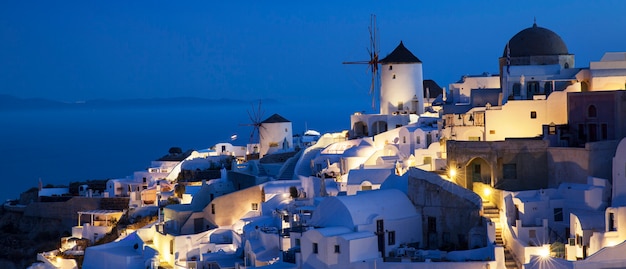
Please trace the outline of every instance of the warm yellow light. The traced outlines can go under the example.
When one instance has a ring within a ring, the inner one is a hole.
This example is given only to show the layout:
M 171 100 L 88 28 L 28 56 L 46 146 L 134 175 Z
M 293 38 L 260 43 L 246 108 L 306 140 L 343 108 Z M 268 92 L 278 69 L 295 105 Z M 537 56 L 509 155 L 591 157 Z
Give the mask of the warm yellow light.
M 538 254 L 539 254 L 541 258 L 548 258 L 550 255 L 550 251 L 549 246 L 545 246 L 543 247 L 542 247 Z
M 449 171 L 449 176 L 450 178 L 454 178 L 457 174 L 457 172 L 455 168 L 451 168 Z
M 490 196 L 491 194 L 491 189 L 489 188 L 485 188 L 483 192 L 485 196 Z

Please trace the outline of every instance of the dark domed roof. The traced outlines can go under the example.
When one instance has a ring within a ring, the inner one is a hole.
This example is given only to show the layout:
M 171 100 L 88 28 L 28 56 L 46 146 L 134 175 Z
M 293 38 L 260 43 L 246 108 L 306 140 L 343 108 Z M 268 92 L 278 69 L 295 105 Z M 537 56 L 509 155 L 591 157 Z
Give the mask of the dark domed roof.
M 549 55 L 568 55 L 568 48 L 559 35 L 548 29 L 540 27 L 539 28 L 535 22 L 532 27 L 522 30 L 510 39 L 508 45 L 510 48 L 510 57 L 523 57 Z M 504 52 L 502 57 L 507 57 L 507 48 L 505 44 Z

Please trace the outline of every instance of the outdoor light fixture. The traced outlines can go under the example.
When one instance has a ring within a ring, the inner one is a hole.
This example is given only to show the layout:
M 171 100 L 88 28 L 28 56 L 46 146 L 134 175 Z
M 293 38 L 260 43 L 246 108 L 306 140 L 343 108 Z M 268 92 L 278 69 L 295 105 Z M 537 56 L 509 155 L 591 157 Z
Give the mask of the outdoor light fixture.
M 491 194 L 491 189 L 487 187 L 488 188 L 485 188 L 483 192 L 485 196 L 490 196 Z
M 542 259 L 549 258 L 550 256 L 550 252 L 549 245 L 547 246 L 542 247 L 538 254 L 539 254 Z
M 456 168 L 450 168 L 449 172 L 449 176 L 450 178 L 454 178 L 457 174 Z

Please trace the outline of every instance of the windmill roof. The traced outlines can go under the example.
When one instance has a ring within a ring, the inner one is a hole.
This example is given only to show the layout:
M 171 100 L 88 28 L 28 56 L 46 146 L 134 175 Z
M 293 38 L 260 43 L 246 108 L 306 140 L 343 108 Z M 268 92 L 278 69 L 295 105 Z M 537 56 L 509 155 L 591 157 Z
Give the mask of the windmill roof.
M 384 64 L 387 63 L 421 63 L 421 61 L 403 45 L 403 44 L 402 40 L 400 43 L 391 53 L 381 60 L 379 62 Z
M 278 114 L 274 114 L 265 120 L 260 123 L 272 123 L 287 122 L 291 122 Z

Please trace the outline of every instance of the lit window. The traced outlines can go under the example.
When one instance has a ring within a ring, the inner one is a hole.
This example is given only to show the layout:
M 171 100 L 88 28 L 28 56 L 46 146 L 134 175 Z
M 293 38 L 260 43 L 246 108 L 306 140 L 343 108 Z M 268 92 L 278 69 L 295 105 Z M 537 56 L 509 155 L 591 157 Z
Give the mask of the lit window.
M 495 130 L 490 130 L 489 133 L 493 135 L 494 134 L 496 133 Z
M 550 125 L 548 129 L 549 136 L 550 135 L 555 135 L 556 133 L 556 126 L 554 125 Z

